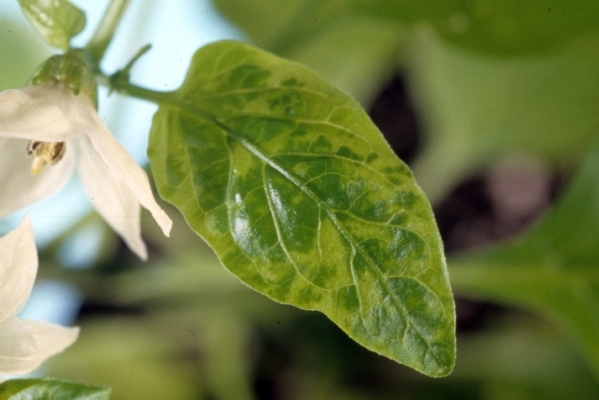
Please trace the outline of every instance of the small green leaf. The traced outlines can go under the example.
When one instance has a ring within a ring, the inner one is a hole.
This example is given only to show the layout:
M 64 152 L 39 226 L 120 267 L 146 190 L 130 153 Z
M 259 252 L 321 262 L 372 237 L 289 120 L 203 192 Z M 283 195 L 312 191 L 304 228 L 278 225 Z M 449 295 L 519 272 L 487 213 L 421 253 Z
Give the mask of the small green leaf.
M 599 152 L 599 146 L 595 146 L 582 164 L 580 170 L 554 208 L 537 227 L 526 235 L 506 245 L 480 253 L 453 259 L 450 263 L 452 282 L 457 291 L 463 294 L 521 306 L 537 310 L 554 320 L 579 343 L 584 355 L 591 361 L 596 373 L 599 374 L 599 247 L 596 242 L 599 237 Z
M 52 46 L 64 49 L 68 49 L 71 38 L 81 32 L 86 24 L 86 17 L 84 12 L 72 4 L 67 0 L 18 0 L 24 14 L 41 36 Z
M 224 265 L 245 283 L 275 300 L 324 313 L 354 339 L 368 348 L 431 376 L 448 375 L 455 360 L 454 309 L 440 238 L 428 200 L 416 184 L 409 169 L 395 155 L 359 105 L 302 66 L 237 42 L 218 42 L 197 51 L 184 84 L 159 109 L 153 120 L 149 154 L 160 194 L 181 210 L 191 227 L 208 242 Z
M 0 386 L 0 400 L 94 400 L 106 400 L 110 398 L 111 389 L 105 386 L 80 384 L 66 381 L 50 379 L 16 379 L 4 382 Z

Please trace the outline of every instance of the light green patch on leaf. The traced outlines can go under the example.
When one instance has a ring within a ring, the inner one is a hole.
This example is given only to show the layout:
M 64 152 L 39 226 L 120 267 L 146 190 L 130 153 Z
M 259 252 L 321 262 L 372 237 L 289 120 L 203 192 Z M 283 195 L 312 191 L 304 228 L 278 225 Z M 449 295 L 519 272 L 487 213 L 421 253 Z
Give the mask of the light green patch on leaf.
M 585 356 L 592 362 L 595 372 L 599 374 L 599 248 L 596 241 L 599 236 L 599 152 L 599 146 L 594 146 L 564 194 L 543 221 L 525 236 L 501 247 L 450 260 L 452 285 L 459 293 L 534 309 L 548 316 L 559 324 L 577 340 Z
M 49 379 L 16 379 L 4 382 L 0 386 L 0 400 L 60 400 L 64 399 L 75 400 L 105 400 L 110 399 L 111 389 L 105 386 L 82 384 L 59 380 Z
M 27 18 L 40 35 L 43 38 L 52 46 L 64 49 L 69 48 L 70 39 L 82 31 L 86 24 L 86 17 L 84 12 L 75 6 L 69 0 L 18 0 L 22 10 Z
M 454 310 L 440 237 L 427 199 L 416 184 L 409 169 L 395 155 L 359 105 L 306 68 L 238 42 L 218 42 L 197 51 L 183 86 L 159 107 L 152 125 L 149 154 L 160 195 L 180 209 L 191 227 L 208 242 L 226 268 L 251 287 L 273 299 L 306 309 L 322 311 L 359 344 L 434 377 L 449 374 L 455 359 Z

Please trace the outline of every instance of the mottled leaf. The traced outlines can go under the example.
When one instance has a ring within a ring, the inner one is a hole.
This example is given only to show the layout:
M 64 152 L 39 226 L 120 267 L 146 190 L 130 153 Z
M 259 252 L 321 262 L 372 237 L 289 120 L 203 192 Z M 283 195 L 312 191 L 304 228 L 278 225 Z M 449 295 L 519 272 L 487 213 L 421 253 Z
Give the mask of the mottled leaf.
M 111 389 L 105 386 L 80 384 L 66 381 L 47 379 L 16 379 L 4 382 L 0 386 L 0 400 L 85 400 L 106 400 L 110 398 Z
M 86 23 L 86 14 L 67 0 L 18 0 L 24 14 L 41 36 L 52 46 L 65 49 L 69 47 L 70 39 L 82 31 Z
M 160 104 L 151 132 L 149 154 L 160 194 L 182 211 L 191 227 L 209 243 L 225 266 L 248 285 L 273 299 L 307 309 L 322 311 L 361 345 L 429 375 L 440 376 L 451 372 L 455 356 L 454 311 L 441 242 L 429 203 L 416 184 L 409 169 L 395 155 L 359 105 L 303 67 L 238 42 L 218 42 L 197 51 L 183 86 Z

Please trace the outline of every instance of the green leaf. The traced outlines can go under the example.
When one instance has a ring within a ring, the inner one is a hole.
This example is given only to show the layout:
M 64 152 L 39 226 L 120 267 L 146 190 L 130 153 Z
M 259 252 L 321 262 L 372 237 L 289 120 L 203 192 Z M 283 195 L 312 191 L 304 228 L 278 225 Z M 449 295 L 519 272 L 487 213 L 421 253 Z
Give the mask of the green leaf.
M 310 36 L 324 27 L 330 22 L 341 16 L 346 15 L 349 8 L 355 0 L 297 0 L 293 2 L 275 2 L 268 0 L 213 0 L 216 7 L 234 23 L 243 29 L 254 43 L 261 47 L 274 52 L 283 53 L 298 42 L 304 41 L 309 42 Z
M 45 45 L 30 28 L 5 17 L 0 17 L 0 25 L 2 28 L 0 31 L 0 72 L 0 91 L 10 88 L 21 87 L 25 86 L 31 77 L 31 71 L 35 69 L 41 62 L 51 55 Z
M 582 165 L 580 170 L 554 208 L 539 225 L 526 235 L 506 245 L 480 253 L 450 260 L 452 284 L 457 291 L 463 294 L 521 306 L 538 310 L 555 321 L 574 337 L 593 366 L 596 373 L 599 374 L 599 247 L 596 242 L 599 237 L 599 152 L 599 145 L 594 147 Z
M 90 378 L 105 383 L 112 388 L 114 398 L 127 400 L 148 399 L 185 400 L 206 398 L 199 395 L 204 389 L 194 359 L 183 358 L 191 352 L 187 345 L 187 335 L 191 336 L 185 325 L 181 327 L 181 318 L 177 310 L 172 308 L 161 309 L 154 303 L 153 312 L 143 317 L 119 316 L 92 318 L 87 321 L 82 321 L 82 331 L 86 333 L 78 339 L 77 344 L 70 349 L 68 356 L 53 358 L 45 368 L 54 376 L 63 376 L 75 381 L 82 381 Z M 139 280 L 147 279 L 139 274 Z M 195 315 L 201 315 L 195 307 Z M 180 330 L 173 330 L 178 326 Z
M 304 67 L 238 42 L 219 42 L 200 49 L 195 55 L 183 86 L 159 107 L 154 118 L 150 141 L 149 154 L 160 195 L 180 209 L 191 227 L 209 243 L 225 267 L 251 287 L 277 301 L 323 312 L 354 339 L 368 348 L 431 376 L 443 376 L 451 371 L 455 359 L 454 308 L 445 265 L 442 245 L 429 203 L 413 179 L 411 172 L 395 155 L 359 105 Z
M 69 48 L 70 39 L 82 31 L 86 24 L 86 17 L 84 12 L 72 4 L 67 0 L 18 0 L 24 14 L 41 36 L 52 46 L 64 49 Z
M 227 0 L 216 0 L 215 5 L 227 16 L 247 32 L 253 43 L 267 50 L 310 67 L 330 83 L 356 99 L 362 104 L 368 104 L 396 67 L 397 53 L 406 40 L 408 32 L 394 21 L 349 12 L 353 0 L 327 1 L 297 0 L 292 3 L 252 0 L 233 1 Z
M 287 46 L 293 46 L 295 42 L 309 42 L 308 38 L 320 29 L 337 18 L 352 17 L 375 17 L 387 23 L 394 22 L 405 28 L 425 25 L 432 28 L 448 42 L 478 52 L 503 55 L 531 54 L 551 51 L 599 29 L 596 18 L 599 7 L 595 0 L 573 0 L 554 5 L 544 0 L 448 0 L 441 2 L 434 0 L 411 1 L 407 0 L 296 0 L 292 5 L 282 2 L 274 2 L 266 0 L 213 0 L 219 10 L 248 33 L 251 40 L 262 47 L 279 52 Z
M 408 61 L 412 92 L 428 135 L 423 151 L 412 168 L 420 184 L 433 203 L 440 198 L 459 180 L 500 160 L 508 154 L 519 153 L 532 154 L 552 163 L 571 161 L 573 154 L 579 154 L 597 134 L 597 110 L 599 106 L 599 80 L 595 79 L 599 65 L 599 35 L 588 37 L 560 51 L 550 55 L 509 58 L 489 57 L 466 52 L 448 44 L 426 31 L 418 34 Z
M 368 105 L 379 92 L 382 85 L 389 80 L 397 66 L 397 54 L 399 50 L 406 42 L 406 31 L 401 29 L 395 24 L 374 18 L 350 16 L 333 21 L 310 37 L 310 40 L 299 43 L 283 55 L 288 58 L 310 67 L 328 82 L 357 100 L 363 105 Z
M 515 55 L 548 52 L 589 33 L 598 31 L 596 17 L 599 7 L 595 0 L 572 0 L 567 2 L 553 3 L 543 0 L 453 0 L 441 2 L 429 0 L 415 2 L 406 0 L 375 0 L 363 1 L 357 0 L 359 4 L 358 11 L 367 14 L 411 24 L 427 22 L 446 40 L 458 46 L 479 52 L 500 55 Z
M 50 379 L 16 379 L 4 382 L 0 386 L 0 400 L 94 400 L 105 400 L 110 398 L 111 389 L 105 386 L 80 384 L 66 381 Z

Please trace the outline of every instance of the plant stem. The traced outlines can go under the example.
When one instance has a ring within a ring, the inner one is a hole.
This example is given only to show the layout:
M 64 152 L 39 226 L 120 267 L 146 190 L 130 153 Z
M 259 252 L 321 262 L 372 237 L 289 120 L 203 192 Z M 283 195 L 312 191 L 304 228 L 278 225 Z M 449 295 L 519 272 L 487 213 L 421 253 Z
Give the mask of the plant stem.
M 96 65 L 101 61 L 128 6 L 131 0 L 111 0 L 111 1 L 93 35 L 86 47 L 93 60 Z
M 172 92 L 160 92 L 134 85 L 126 81 L 118 79 L 114 79 L 114 74 L 112 77 L 102 73 L 98 73 L 96 77 L 99 84 L 117 92 L 136 98 L 148 101 L 157 104 L 171 103 L 173 99 Z M 128 76 L 126 76 L 127 80 Z
M 209 113 L 188 103 L 179 97 L 176 91 L 166 92 L 160 92 L 134 85 L 128 82 L 128 77 L 124 76 L 127 80 L 121 80 L 118 73 L 112 76 L 109 76 L 99 72 L 96 76 L 98 83 L 110 89 L 128 96 L 148 101 L 160 105 L 167 105 L 175 107 L 184 112 L 205 118 L 226 130 L 229 128 L 226 127 Z

